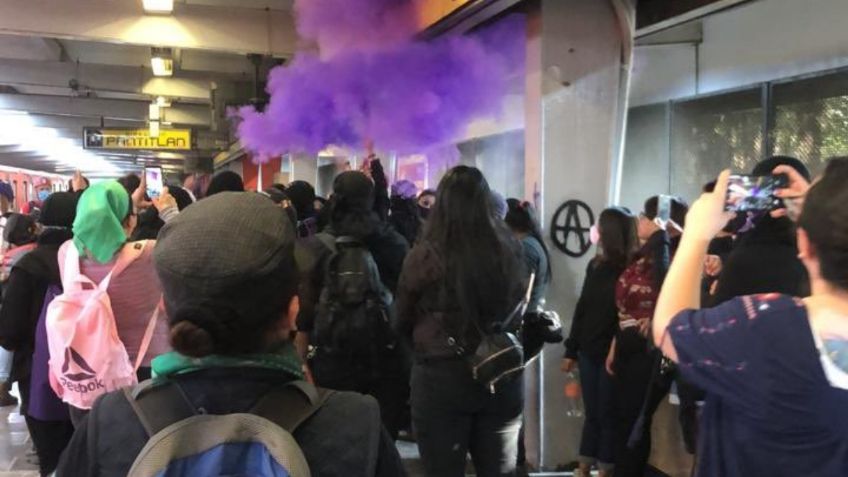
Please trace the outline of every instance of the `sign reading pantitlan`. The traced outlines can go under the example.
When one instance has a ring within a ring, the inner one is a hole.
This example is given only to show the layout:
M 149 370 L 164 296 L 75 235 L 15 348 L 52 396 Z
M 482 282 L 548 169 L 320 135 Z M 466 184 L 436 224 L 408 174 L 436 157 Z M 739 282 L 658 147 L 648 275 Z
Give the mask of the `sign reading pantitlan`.
M 161 129 L 158 136 L 152 138 L 148 129 L 84 128 L 84 148 L 89 149 L 135 150 L 192 150 L 192 131 L 188 129 Z

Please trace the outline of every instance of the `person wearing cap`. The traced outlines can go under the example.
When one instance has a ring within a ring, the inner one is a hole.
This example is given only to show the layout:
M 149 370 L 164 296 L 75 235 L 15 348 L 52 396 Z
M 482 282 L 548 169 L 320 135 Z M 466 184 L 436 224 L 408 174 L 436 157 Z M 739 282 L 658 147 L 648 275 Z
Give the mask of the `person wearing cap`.
M 334 194 L 328 206 L 329 225 L 322 234 L 310 237 L 302 243 L 299 255 L 304 278 L 301 288 L 301 309 L 298 318 L 298 346 L 302 356 L 306 357 L 314 328 L 319 299 L 324 288 L 326 263 L 334 253 L 324 242 L 341 237 L 352 237 L 366 246 L 372 255 L 379 271 L 380 278 L 387 290 L 394 294 L 409 246 L 406 240 L 387 223 L 380 221 L 373 208 L 375 190 L 374 183 L 361 172 L 347 171 L 337 176 L 333 186 Z M 396 347 L 393 355 L 381 360 L 380 369 L 371 369 L 372 364 L 352 363 L 346 357 L 339 357 L 319 347 L 311 363 L 317 384 L 330 388 L 355 391 L 375 396 L 380 403 L 383 421 L 392 437 L 396 437 L 401 427 L 408 395 L 409 367 L 403 348 Z M 291 185 L 286 192 L 293 190 Z
M 174 351 L 155 358 L 152 367 L 158 383 L 178 383 L 192 407 L 209 414 L 220 415 L 248 412 L 261 397 L 272 390 L 293 381 L 304 379 L 303 365 L 291 341 L 298 309 L 298 272 L 293 252 L 296 238 L 294 227 L 276 205 L 258 193 L 219 193 L 190 206 L 163 227 L 153 256 L 163 287 L 165 305 L 169 316 L 170 338 Z M 399 455 L 380 424 L 378 404 L 371 397 L 339 391 L 329 396 L 319 410 L 292 433 L 304 454 L 313 476 L 404 476 Z M 102 397 L 75 434 L 59 465 L 57 476 L 125 477 L 149 438 L 126 396 L 120 390 Z
M 136 210 L 144 197 L 144 187 L 137 187 L 131 197 L 124 186 L 115 180 L 98 183 L 87 188 L 79 200 L 73 228 L 74 239 L 63 244 L 58 256 L 63 257 L 67 247 L 76 247 L 80 256 L 80 273 L 99 284 L 113 269 L 117 258 L 123 247 L 134 247 L 136 243 L 128 242 L 137 224 Z M 110 281 L 107 292 L 111 303 L 119 336 L 126 348 L 131 362 L 135 362 L 148 323 L 160 301 L 162 294 L 161 284 L 153 266 L 153 248 L 156 241 L 146 241 L 141 256 Z M 151 357 L 169 351 L 167 322 L 159 319 L 147 352 L 139 369 L 139 378 L 149 377 Z M 76 422 L 84 413 L 72 408 L 72 416 Z
M 66 405 L 60 401 L 50 387 L 47 377 L 48 368 L 47 363 L 48 353 L 45 346 L 39 352 L 36 335 L 37 325 L 45 306 L 47 287 L 54 287 L 54 295 L 61 293 L 61 281 L 57 257 L 60 246 L 74 236 L 71 229 L 76 214 L 77 196 L 69 192 L 58 192 L 50 195 L 44 203 L 40 223 L 43 229 L 37 240 L 37 246 L 30 252 L 22 256 L 12 268 L 4 293 L 3 305 L 0 309 L 0 345 L 15 352 L 10 380 L 18 383 L 22 402 L 20 412 L 24 417 L 38 456 L 40 475 L 49 475 L 55 470 L 60 454 L 69 441 L 73 431 Z M 46 345 L 46 330 L 42 322 L 41 328 Z
M 775 218 L 765 211 L 754 215 L 748 220 L 754 227 L 739 234 L 719 276 L 712 304 L 720 304 L 736 297 L 759 293 L 774 292 L 803 297 L 809 295 L 809 277 L 803 264 L 797 256 L 796 226 L 789 217 Z M 756 165 L 751 174 L 758 176 L 770 175 L 779 167 L 789 167 L 809 182 L 811 178 L 809 170 L 802 162 L 795 158 L 783 156 L 775 156 L 762 161 Z

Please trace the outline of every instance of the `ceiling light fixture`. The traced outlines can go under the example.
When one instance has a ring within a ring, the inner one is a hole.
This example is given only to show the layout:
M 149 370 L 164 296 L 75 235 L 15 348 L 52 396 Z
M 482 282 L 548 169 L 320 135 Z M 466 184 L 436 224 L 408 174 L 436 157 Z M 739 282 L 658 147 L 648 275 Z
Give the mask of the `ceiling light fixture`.
M 171 14 L 173 11 L 173 0 L 143 0 L 143 6 L 145 13 L 152 14 Z
M 152 138 L 158 138 L 160 135 L 160 125 L 159 121 L 150 121 L 149 124 L 149 136 Z
M 159 121 L 161 116 L 160 113 L 160 108 L 158 104 L 157 103 L 153 103 L 149 105 L 149 120 L 154 121 Z
M 159 57 L 155 56 L 151 58 L 151 66 L 154 76 L 163 77 L 168 77 L 173 75 L 173 58 Z
M 158 96 L 156 99 L 156 104 L 161 108 L 166 108 L 171 106 L 171 100 L 163 96 Z

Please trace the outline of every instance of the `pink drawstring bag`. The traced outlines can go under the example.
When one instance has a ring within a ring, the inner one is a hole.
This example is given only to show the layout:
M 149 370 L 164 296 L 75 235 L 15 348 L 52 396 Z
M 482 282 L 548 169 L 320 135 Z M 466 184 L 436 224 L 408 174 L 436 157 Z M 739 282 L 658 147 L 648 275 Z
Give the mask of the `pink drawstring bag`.
M 70 240 L 61 247 L 58 255 L 64 292 L 53 300 L 48 307 L 46 317 L 47 338 L 50 357 L 49 362 L 51 387 L 62 401 L 76 408 L 89 410 L 100 395 L 138 383 L 136 372 L 142 362 L 152 338 L 160 307 L 158 305 L 146 328 L 135 363 L 131 363 L 127 351 L 118 334 L 110 299 L 107 292 L 110 282 L 142 255 L 147 242 L 137 242 L 122 248 L 111 272 L 98 285 L 80 273 L 80 253 Z

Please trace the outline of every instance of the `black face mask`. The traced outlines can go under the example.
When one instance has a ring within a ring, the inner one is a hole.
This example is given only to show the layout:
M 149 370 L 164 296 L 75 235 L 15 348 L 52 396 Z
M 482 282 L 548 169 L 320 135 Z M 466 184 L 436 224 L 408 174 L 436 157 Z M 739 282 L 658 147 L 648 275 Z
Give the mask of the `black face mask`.
M 418 207 L 421 218 L 425 220 L 428 218 L 431 209 L 423 207 L 419 205 Z

